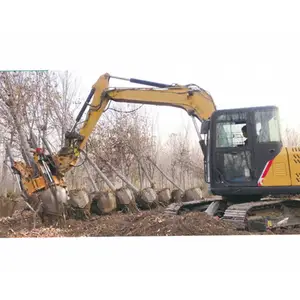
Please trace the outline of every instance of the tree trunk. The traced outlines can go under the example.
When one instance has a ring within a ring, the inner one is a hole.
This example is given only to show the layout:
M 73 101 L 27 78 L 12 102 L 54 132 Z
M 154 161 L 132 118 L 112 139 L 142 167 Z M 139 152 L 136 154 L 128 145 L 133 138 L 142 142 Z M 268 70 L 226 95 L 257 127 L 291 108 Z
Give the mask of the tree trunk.
M 161 174 L 163 176 L 170 182 L 178 189 L 182 191 L 183 192 L 185 191 L 179 186 L 167 175 L 162 171 L 163 170 L 159 168 L 157 164 L 153 162 L 153 160 L 149 157 L 147 157 L 150 162 L 156 167 Z
M 20 140 L 21 147 L 21 151 L 23 158 L 27 165 L 32 165 L 32 163 L 34 164 L 30 151 L 30 147 L 25 134 L 22 127 L 20 123 L 20 119 L 19 119 L 14 106 L 9 106 L 10 112 L 14 121 L 14 124 L 19 136 Z
M 84 151 L 82 151 L 85 155 L 87 160 L 90 164 L 100 176 L 105 182 L 112 191 L 114 192 L 116 191 L 116 187 L 113 184 L 99 168 L 86 154 Z
M 84 163 L 84 167 L 90 181 L 93 187 L 94 191 L 95 191 L 99 192 L 99 188 L 97 187 L 96 183 L 92 177 L 89 170 L 87 166 L 87 163 Z
M 118 172 L 116 168 L 106 160 L 101 157 L 99 158 L 112 169 L 115 174 L 129 186 L 134 192 L 139 193 L 139 192 L 138 188 L 133 185 L 128 179 L 119 172 Z
M 5 197 L 7 197 L 7 185 L 8 169 L 8 164 L 7 166 L 8 160 L 8 156 L 7 147 L 5 147 L 4 161 L 3 166 L 2 178 L 1 179 L 2 195 Z
M 121 169 L 123 174 L 125 174 L 125 166 L 123 156 L 121 159 Z M 122 187 L 125 187 L 125 183 L 126 182 L 122 181 Z
M 130 191 L 126 191 L 126 188 L 117 189 L 108 179 L 105 175 L 91 159 L 87 156 L 85 152 L 83 152 L 87 159 L 90 164 L 94 167 L 96 171 L 103 179 L 110 188 L 114 194 L 115 200 L 116 198 L 117 207 L 123 210 L 130 210 L 128 211 L 136 210 L 135 198 Z M 96 201 L 101 202 L 97 204 L 97 209 L 103 209 L 102 213 L 107 213 L 109 205 L 111 205 L 111 211 L 115 210 L 114 209 L 114 203 L 113 198 L 108 192 L 104 193 L 103 192 L 98 192 Z M 121 176 L 125 179 L 122 175 L 118 173 L 112 165 L 105 161 L 106 164 L 123 180 L 120 176 Z M 138 193 L 140 191 L 136 188 L 130 182 L 126 180 L 125 182 Z M 98 194 L 102 193 L 102 195 Z
M 140 189 L 141 191 L 143 188 L 143 179 L 144 181 L 143 176 L 140 164 L 138 164 L 138 171 L 139 175 Z
M 148 180 L 150 184 L 153 189 L 155 188 L 155 183 L 151 178 L 148 172 L 148 170 L 147 170 L 143 161 L 139 156 L 140 155 L 137 155 L 136 151 L 134 151 L 130 146 L 130 148 L 132 152 L 136 158 L 138 162 L 138 163 L 143 171 L 144 174 Z

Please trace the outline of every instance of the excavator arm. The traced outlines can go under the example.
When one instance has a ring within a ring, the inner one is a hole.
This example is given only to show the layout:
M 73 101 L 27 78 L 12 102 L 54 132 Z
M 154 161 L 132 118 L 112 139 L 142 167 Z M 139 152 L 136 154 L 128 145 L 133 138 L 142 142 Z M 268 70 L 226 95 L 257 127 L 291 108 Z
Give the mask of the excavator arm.
M 66 145 L 58 154 L 57 159 L 61 172 L 65 173 L 76 164 L 80 151 L 83 150 L 87 142 L 99 119 L 107 107 L 110 101 L 156 105 L 177 107 L 185 110 L 191 116 L 195 117 L 202 122 L 209 119 L 211 115 L 216 109 L 215 103 L 209 93 L 196 85 L 192 84 L 186 85 L 180 85 L 176 84 L 170 85 L 147 81 L 136 79 L 128 79 L 117 77 L 113 77 L 106 73 L 100 77 L 94 85 L 87 99 L 77 117 L 76 122 L 71 131 L 66 134 Z M 113 78 L 119 79 L 143 85 L 153 86 L 153 88 L 109 88 L 109 80 Z M 80 123 L 82 117 L 87 107 L 89 107 L 86 118 L 81 127 L 77 135 L 76 128 Z
M 36 192 L 45 190 L 52 185 L 66 186 L 64 179 L 65 174 L 76 165 L 81 152 L 85 147 L 88 140 L 101 116 L 107 107 L 110 101 L 168 106 L 177 107 L 183 109 L 191 116 L 196 118 L 201 121 L 209 120 L 210 116 L 216 109 L 213 99 L 206 91 L 194 84 L 183 85 L 173 84 L 171 85 L 136 79 L 129 79 L 111 76 L 107 73 L 99 77 L 99 78 L 93 86 L 77 117 L 73 127 L 65 136 L 65 145 L 61 148 L 57 154 L 52 154 L 48 148 L 50 155 L 45 155 L 45 153 L 39 149 L 34 155 L 34 159 L 39 173 L 35 176 L 31 167 L 19 162 L 14 163 L 14 168 L 20 176 L 20 180 L 26 192 L 29 196 Z M 123 80 L 146 86 L 151 86 L 151 88 L 115 88 L 109 87 L 109 82 L 111 78 Z M 87 109 L 86 119 L 82 122 L 82 118 Z

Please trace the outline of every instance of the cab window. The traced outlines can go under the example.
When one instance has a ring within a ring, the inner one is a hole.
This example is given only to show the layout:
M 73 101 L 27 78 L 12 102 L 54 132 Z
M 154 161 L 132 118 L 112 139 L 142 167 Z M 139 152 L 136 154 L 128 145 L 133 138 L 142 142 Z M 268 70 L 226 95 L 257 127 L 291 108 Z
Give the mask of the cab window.
M 216 148 L 231 147 L 236 147 L 244 145 L 247 138 L 244 136 L 243 131 L 246 127 L 246 113 L 230 113 L 218 116 L 216 126 Z
M 280 128 L 279 123 L 279 118 L 277 109 L 273 108 L 275 109 L 264 110 L 255 112 L 255 118 L 256 130 L 257 142 L 260 143 L 281 142 Z

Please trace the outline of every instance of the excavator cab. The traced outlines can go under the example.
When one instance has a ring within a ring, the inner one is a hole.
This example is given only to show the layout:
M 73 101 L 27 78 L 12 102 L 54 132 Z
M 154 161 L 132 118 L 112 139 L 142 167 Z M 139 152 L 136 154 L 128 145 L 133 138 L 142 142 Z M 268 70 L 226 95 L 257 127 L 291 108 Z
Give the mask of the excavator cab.
M 260 179 L 268 162 L 273 160 L 280 152 L 282 148 L 282 143 L 280 131 L 278 107 L 272 106 L 266 106 L 264 107 L 256 107 L 237 109 L 218 110 L 213 113 L 210 120 L 208 139 L 210 178 L 210 182 L 211 190 L 213 194 L 229 196 L 240 195 L 262 195 L 268 191 L 259 186 Z

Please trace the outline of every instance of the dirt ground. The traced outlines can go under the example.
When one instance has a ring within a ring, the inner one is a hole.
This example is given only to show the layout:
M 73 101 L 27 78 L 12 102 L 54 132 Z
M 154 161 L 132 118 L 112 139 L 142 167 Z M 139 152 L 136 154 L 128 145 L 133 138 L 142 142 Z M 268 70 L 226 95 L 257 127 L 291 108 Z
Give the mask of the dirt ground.
M 85 221 L 75 220 L 68 220 L 66 226 L 63 228 L 44 227 L 38 218 L 36 229 L 32 229 L 33 224 L 31 211 L 23 213 L 24 220 L 20 215 L 20 211 L 16 211 L 12 217 L 4 218 L 0 218 L 0 237 L 7 237 L 11 238 L 22 237 L 89 237 L 112 236 L 176 236 L 199 235 L 250 235 L 259 233 L 251 233 L 237 230 L 231 225 L 222 220 L 218 220 L 200 212 L 193 212 L 178 216 L 174 216 L 163 214 L 162 210 L 143 211 L 133 214 L 115 213 L 111 215 L 103 216 L 94 216 L 89 220 Z M 262 234 L 300 234 L 300 228 L 285 230 L 274 232 L 266 232 Z

